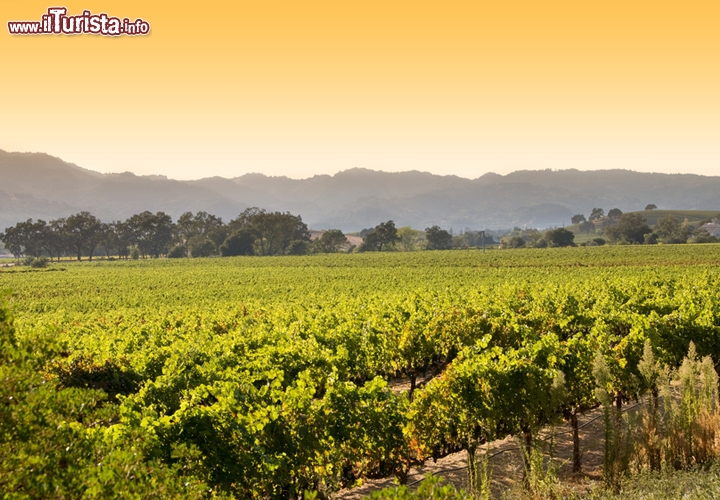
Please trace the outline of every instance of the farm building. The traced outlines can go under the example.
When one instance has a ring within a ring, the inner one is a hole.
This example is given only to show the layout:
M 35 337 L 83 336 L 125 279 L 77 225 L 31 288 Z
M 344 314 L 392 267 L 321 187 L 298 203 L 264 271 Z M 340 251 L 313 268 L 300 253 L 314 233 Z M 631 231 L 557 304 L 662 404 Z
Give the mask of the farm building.
M 702 225 L 701 228 L 705 230 L 712 236 L 716 237 L 720 237 L 720 221 L 717 219 L 713 219 L 712 222 Z

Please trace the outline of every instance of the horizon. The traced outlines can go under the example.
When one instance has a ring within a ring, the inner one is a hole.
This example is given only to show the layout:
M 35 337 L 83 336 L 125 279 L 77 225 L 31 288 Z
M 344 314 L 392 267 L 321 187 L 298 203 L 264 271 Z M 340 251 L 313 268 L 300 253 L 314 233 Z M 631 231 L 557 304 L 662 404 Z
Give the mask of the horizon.
M 212 175 L 208 176 L 182 179 L 165 174 L 151 173 L 139 173 L 128 170 L 103 172 L 68 161 L 60 157 L 46 152 L 36 151 L 8 151 L 0 146 L 0 153 L 15 154 L 30 154 L 45 155 L 69 165 L 83 170 L 102 175 L 120 175 L 128 173 L 140 177 L 154 177 L 183 182 L 190 182 L 213 178 L 221 178 L 227 180 L 232 180 L 247 176 L 259 175 L 268 178 L 285 178 L 300 181 L 325 176 L 332 177 L 353 170 L 359 170 L 377 173 L 397 174 L 410 173 L 426 174 L 444 177 L 456 177 L 466 180 L 476 180 L 487 175 L 496 175 L 502 177 L 525 172 L 566 172 L 570 171 L 581 172 L 605 172 L 614 171 L 647 174 L 678 175 L 694 175 L 702 177 L 719 177 L 715 175 L 689 172 L 673 172 L 643 171 L 626 168 L 612 168 L 580 169 L 571 167 L 565 168 L 551 168 L 519 169 L 502 173 L 488 171 L 476 177 L 467 177 L 451 173 L 438 173 L 412 168 L 405 170 L 387 170 L 362 167 L 350 167 L 330 173 L 316 173 L 301 177 L 294 177 L 287 175 L 276 175 L 250 171 L 234 177 L 226 177 L 219 175 Z
M 502 175 L 517 170 L 569 169 L 625 169 L 642 172 L 712 174 L 720 167 L 720 68 L 715 62 L 720 59 L 720 4 L 707 0 L 673 3 L 608 1 L 600 4 L 553 0 L 541 3 L 414 2 L 409 0 L 340 3 L 324 0 L 264 2 L 229 2 L 210 0 L 200 7 L 186 0 L 168 4 L 133 0 L 71 0 L 63 3 L 70 17 L 86 11 L 146 21 L 150 32 L 139 36 L 101 36 L 89 34 L 11 35 L 8 22 L 40 20 L 50 7 L 44 0 L 3 3 L 0 46 L 5 66 L 4 92 L 0 96 L 2 148 L 13 151 L 41 151 L 102 173 L 130 171 L 138 175 L 163 175 L 180 181 L 210 176 L 235 177 L 252 172 L 298 179 L 333 173 L 355 167 L 386 171 L 416 170 L 475 179 L 490 171 Z

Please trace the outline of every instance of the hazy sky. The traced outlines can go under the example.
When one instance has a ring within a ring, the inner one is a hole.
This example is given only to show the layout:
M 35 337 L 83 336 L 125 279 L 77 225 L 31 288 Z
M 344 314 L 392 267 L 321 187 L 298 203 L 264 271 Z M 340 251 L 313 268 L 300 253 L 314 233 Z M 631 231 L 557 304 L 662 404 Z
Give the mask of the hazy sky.
M 231 178 L 251 171 L 299 178 L 357 167 L 397 171 L 414 169 L 473 178 L 490 171 L 504 174 L 517 169 L 611 168 L 720 175 L 720 1 L 552 0 L 396 1 L 392 0 L 80 1 L 1 1 L 0 6 L 0 150 L 45 152 L 100 172 L 128 171 L 187 179 L 218 175 Z M 150 22 L 151 35 L 118 38 L 89 35 L 12 36 L 5 22 L 40 19 L 50 6 L 65 5 L 71 16 L 89 11 Z

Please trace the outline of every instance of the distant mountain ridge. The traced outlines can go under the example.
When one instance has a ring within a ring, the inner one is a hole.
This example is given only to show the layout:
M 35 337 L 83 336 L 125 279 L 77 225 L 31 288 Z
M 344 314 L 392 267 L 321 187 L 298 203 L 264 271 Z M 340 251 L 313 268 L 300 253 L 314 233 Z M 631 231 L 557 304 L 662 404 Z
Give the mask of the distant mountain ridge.
M 171 180 L 163 176 L 138 176 L 131 173 L 103 174 L 82 168 L 43 153 L 10 153 L 0 150 L 0 230 L 28 218 L 49 220 L 87 210 L 105 221 L 123 220 L 144 210 L 167 212 L 175 219 L 184 212 L 205 210 L 228 221 L 250 206 L 299 214 L 311 229 L 339 228 L 346 232 L 359 230 L 392 219 L 399 226 L 408 225 L 420 229 L 437 224 L 444 228 L 495 229 L 527 226 L 541 228 L 569 224 L 572 215 L 582 213 L 587 216 L 594 206 L 607 210 L 616 207 L 624 211 L 642 210 L 650 202 L 661 208 L 693 210 L 720 210 L 720 177 L 689 174 L 640 173 L 627 170 L 598 170 L 594 171 L 560 170 L 517 171 L 506 175 L 488 173 L 474 179 L 415 171 L 392 173 L 355 168 L 332 175 L 319 175 L 301 180 L 250 173 L 233 179 L 213 177 L 190 181 Z

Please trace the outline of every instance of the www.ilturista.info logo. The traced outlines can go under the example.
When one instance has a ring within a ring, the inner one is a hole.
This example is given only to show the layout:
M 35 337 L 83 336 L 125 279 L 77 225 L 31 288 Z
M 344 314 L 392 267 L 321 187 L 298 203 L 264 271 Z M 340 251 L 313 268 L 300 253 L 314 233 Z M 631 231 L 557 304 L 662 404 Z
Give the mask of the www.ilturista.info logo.
M 14 35 L 73 34 L 91 34 L 109 36 L 132 35 L 147 35 L 150 31 L 149 23 L 139 18 L 132 22 L 127 18 L 110 17 L 106 13 L 94 14 L 85 9 L 81 15 L 68 16 L 66 7 L 50 7 L 42 17 L 41 21 L 8 21 L 8 27 L 9 33 Z

